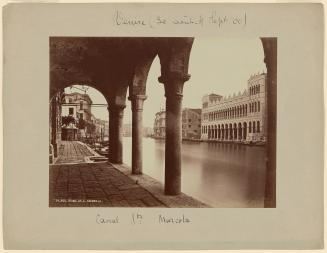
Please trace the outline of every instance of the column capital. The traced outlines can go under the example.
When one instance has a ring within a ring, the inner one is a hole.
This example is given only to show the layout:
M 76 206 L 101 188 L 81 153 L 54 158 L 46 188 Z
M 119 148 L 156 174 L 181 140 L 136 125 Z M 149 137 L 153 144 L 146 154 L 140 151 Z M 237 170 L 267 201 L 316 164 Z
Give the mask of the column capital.
M 108 105 L 107 109 L 110 111 L 120 111 L 125 109 L 126 107 L 126 105 Z
M 145 100 L 147 99 L 147 95 L 141 94 L 133 94 L 135 95 L 131 95 L 128 97 L 128 101 L 129 100 L 131 101 L 136 99 L 137 100 Z
M 139 94 L 137 95 L 132 95 L 127 98 L 131 101 L 131 110 L 134 111 L 139 111 L 139 112 L 143 111 L 143 105 L 144 101 L 148 98 L 146 97 L 148 96 Z
M 189 80 L 191 76 L 191 75 L 183 73 L 177 72 L 168 72 L 170 73 L 165 73 L 161 75 L 158 79 L 159 82 L 164 84 L 172 82 L 181 82 L 183 83 Z
M 165 96 L 168 97 L 180 98 L 180 100 L 183 96 L 183 89 L 184 83 L 190 79 L 190 75 L 178 72 L 168 72 L 170 73 L 166 73 L 158 78 L 159 82 L 164 84 L 165 90 Z
M 112 117 L 120 117 L 122 118 L 124 114 L 124 110 L 126 106 L 127 105 L 110 105 L 106 108 L 108 108 L 109 114 L 109 118 Z

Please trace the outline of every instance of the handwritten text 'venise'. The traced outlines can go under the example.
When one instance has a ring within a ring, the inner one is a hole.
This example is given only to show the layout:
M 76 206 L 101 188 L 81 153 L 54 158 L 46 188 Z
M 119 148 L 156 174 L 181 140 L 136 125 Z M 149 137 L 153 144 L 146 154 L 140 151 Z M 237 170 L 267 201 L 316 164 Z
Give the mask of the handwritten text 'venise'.
M 201 14 L 197 15 L 184 15 L 178 16 L 168 17 L 161 15 L 137 16 L 133 15 L 129 15 L 120 11 L 116 11 L 114 18 L 114 24 L 117 26 L 143 27 L 155 28 L 166 25 L 191 25 L 204 27 L 205 26 L 215 26 L 219 28 L 226 26 L 234 26 L 245 27 L 247 24 L 247 16 L 245 12 L 239 15 L 227 16 L 229 15 L 219 15 L 216 11 L 212 11 L 206 15 Z

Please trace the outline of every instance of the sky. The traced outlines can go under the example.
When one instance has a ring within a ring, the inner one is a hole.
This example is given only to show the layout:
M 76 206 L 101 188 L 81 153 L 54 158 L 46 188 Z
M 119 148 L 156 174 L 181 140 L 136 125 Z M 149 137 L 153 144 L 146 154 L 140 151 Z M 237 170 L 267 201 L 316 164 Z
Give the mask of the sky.
M 261 42 L 259 38 L 235 38 L 201 37 L 194 40 L 190 57 L 189 68 L 190 80 L 184 84 L 183 103 L 183 108 L 201 108 L 201 102 L 202 98 L 205 94 L 214 93 L 224 96 L 228 96 L 243 90 L 247 88 L 247 81 L 251 75 L 260 72 L 266 72 L 263 49 Z M 148 98 L 144 101 L 143 120 L 143 125 L 147 127 L 153 127 L 155 113 L 165 108 L 164 85 L 158 82 L 158 78 L 160 75 L 160 65 L 158 57 L 153 61 L 148 77 L 146 91 Z M 88 87 L 87 93 L 95 104 L 106 104 L 106 101 L 102 94 L 95 89 Z M 107 120 L 108 115 L 107 106 L 101 107 L 92 107 L 92 113 L 98 118 Z M 132 117 L 130 101 L 127 99 L 124 114 L 124 124 L 131 123 Z M 65 93 L 75 92 L 80 90 L 73 88 L 66 88 Z

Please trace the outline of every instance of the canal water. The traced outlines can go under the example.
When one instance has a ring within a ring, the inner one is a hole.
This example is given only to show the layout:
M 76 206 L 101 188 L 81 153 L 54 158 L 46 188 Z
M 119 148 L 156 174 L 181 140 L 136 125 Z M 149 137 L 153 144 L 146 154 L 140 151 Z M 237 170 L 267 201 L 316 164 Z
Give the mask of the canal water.
M 265 155 L 266 149 L 262 146 L 251 146 L 236 144 L 183 141 L 182 148 L 182 192 L 214 207 L 263 207 L 264 201 L 265 175 L 266 170 L 265 161 Z M 164 183 L 164 174 L 165 144 L 164 140 L 157 140 L 150 138 L 143 138 L 143 172 L 163 183 Z M 123 149 L 124 163 L 131 166 L 131 137 L 124 137 Z

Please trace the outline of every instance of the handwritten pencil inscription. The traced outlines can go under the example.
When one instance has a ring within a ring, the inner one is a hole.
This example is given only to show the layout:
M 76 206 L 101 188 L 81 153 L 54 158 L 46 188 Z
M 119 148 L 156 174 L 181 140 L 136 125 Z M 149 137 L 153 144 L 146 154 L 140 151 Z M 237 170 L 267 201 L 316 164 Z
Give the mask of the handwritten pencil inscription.
M 198 26 L 202 27 L 207 26 L 214 26 L 218 28 L 221 28 L 225 26 L 234 26 L 245 27 L 247 24 L 247 17 L 246 12 L 236 15 L 231 16 L 218 14 L 217 11 L 213 11 L 205 15 L 201 14 L 197 15 L 185 15 L 169 17 L 162 15 L 137 16 L 136 14 L 130 15 L 122 11 L 116 10 L 114 16 L 114 25 L 118 26 L 141 27 L 157 28 L 163 26 L 167 25 L 186 26 Z
M 149 221 L 151 221 L 158 224 L 181 224 L 179 225 L 191 223 L 191 218 L 182 213 L 183 214 L 171 215 L 158 214 L 157 217 L 152 217 L 152 219 L 146 218 Z M 123 218 L 122 219 L 117 215 L 103 215 L 97 214 L 95 218 L 95 222 L 98 224 L 113 225 L 121 223 L 121 220 L 125 223 L 126 223 L 128 219 L 127 217 Z M 138 212 L 133 212 L 130 217 L 130 221 L 132 221 L 128 224 L 135 225 L 142 225 L 143 223 L 144 215 Z

